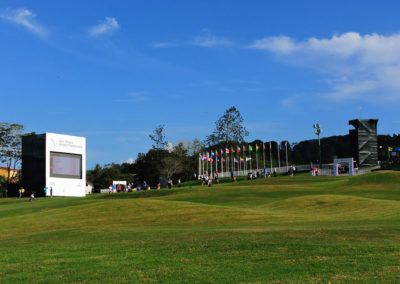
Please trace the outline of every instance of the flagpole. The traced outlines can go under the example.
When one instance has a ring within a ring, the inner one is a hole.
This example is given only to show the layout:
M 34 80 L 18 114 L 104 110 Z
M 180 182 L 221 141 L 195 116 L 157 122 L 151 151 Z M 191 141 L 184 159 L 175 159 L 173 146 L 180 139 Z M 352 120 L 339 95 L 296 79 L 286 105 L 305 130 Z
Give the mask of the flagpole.
M 269 143 L 270 157 L 270 174 L 272 174 L 272 151 L 271 140 Z
M 214 177 L 212 169 L 212 165 L 213 161 L 212 154 L 211 156 L 210 160 L 211 158 L 210 165 L 210 177 L 213 178 Z
M 199 165 L 198 170 L 198 179 L 200 177 L 201 173 L 201 160 L 202 158 L 200 153 L 199 156 L 199 162 L 198 167 Z
M 218 172 L 218 159 L 217 152 L 218 154 L 217 150 L 215 153 L 215 157 L 216 161 L 215 162 L 216 172 Z
M 256 143 L 256 164 L 257 170 L 258 172 L 258 147 L 257 146 L 258 146 Z
M 247 165 L 245 153 L 246 151 L 244 147 L 244 144 L 243 146 L 243 158 L 244 164 L 243 162 L 244 169 L 244 173 L 246 176 L 246 163 Z
M 265 145 L 263 141 L 263 169 L 265 172 Z
M 206 171 L 209 178 L 210 175 L 209 170 L 209 157 L 207 157 L 207 164 L 206 162 L 207 169 Z
M 287 141 L 285 142 L 286 150 L 286 163 L 287 173 L 288 171 L 288 158 L 287 145 Z
M 234 155 L 232 151 L 231 151 L 231 155 L 232 159 L 231 164 L 232 164 L 231 171 L 232 171 L 236 170 L 234 168 Z M 232 148 L 230 149 L 232 150 Z
M 250 170 L 252 173 L 252 151 L 249 150 L 250 154 Z M 250 145 L 249 148 L 250 150 Z
M 226 172 L 229 172 L 229 166 L 227 154 L 226 149 L 228 148 L 225 149 L 225 153 L 226 159 L 225 160 Z
M 277 145 L 278 159 L 278 171 L 280 174 L 280 145 L 277 141 Z
M 204 179 L 204 159 L 203 157 L 202 159 L 202 175 Z M 204 157 L 204 155 L 202 156 Z
M 223 158 L 223 153 L 221 153 L 221 175 L 223 172 L 223 160 L 222 162 Z

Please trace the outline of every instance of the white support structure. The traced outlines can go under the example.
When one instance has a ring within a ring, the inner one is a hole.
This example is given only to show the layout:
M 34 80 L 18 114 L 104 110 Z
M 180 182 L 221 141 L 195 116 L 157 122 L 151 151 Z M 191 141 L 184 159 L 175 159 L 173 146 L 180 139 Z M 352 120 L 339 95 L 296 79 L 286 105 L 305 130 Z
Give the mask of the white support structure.
M 51 133 L 45 133 L 45 155 L 46 159 L 45 174 L 45 185 L 48 187 L 47 196 L 51 195 L 50 188 L 51 186 L 53 196 L 73 196 L 78 197 L 85 196 L 86 192 L 86 138 L 82 137 Z
M 349 168 L 349 176 L 353 176 L 354 174 L 354 159 L 352 158 L 340 158 L 342 159 L 336 158 L 335 160 L 334 158 L 333 169 L 334 176 L 339 176 L 339 166 L 342 164 L 348 164 Z

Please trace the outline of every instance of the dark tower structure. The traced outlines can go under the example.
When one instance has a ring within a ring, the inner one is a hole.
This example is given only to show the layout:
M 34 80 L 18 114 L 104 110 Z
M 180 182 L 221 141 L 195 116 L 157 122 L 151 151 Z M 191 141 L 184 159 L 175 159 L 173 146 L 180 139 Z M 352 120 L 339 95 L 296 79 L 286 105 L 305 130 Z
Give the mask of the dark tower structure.
M 356 119 L 348 121 L 350 122 L 348 123 L 356 128 L 349 131 L 353 156 L 356 160 L 359 166 L 374 166 L 378 164 L 378 156 L 377 133 L 377 127 L 378 119 Z

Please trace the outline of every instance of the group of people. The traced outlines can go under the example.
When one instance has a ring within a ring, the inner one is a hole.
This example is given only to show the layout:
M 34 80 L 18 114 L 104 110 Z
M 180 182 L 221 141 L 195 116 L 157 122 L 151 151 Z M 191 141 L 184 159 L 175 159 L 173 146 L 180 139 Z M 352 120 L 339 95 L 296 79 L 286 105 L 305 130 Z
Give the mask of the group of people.
M 213 178 L 207 174 L 209 173 L 207 171 L 202 177 L 200 174 L 199 179 L 202 180 L 202 186 L 207 185 L 209 187 L 211 187 L 213 182 Z M 214 179 L 217 184 L 219 184 L 219 175 L 218 171 L 215 171 L 214 174 Z
M 127 185 L 119 184 L 110 184 L 109 187 L 109 194 L 116 193 L 125 192 L 129 192 L 146 190 L 150 190 L 151 186 L 145 181 L 141 182 L 143 183 L 137 185 L 136 187 L 131 183 Z M 169 179 L 167 183 L 167 187 L 171 189 L 172 187 L 173 189 L 173 183 L 172 179 Z M 154 189 L 159 189 L 161 188 L 161 184 L 159 182 Z M 178 180 L 178 184 L 180 187 L 181 183 L 181 181 L 179 178 Z
M 265 168 L 262 170 L 256 169 L 258 170 L 254 171 L 248 172 L 247 177 L 248 180 L 258 179 L 259 178 L 269 178 L 272 176 L 276 177 L 277 175 L 277 168 L 273 168 L 273 169 L 269 171 Z M 199 180 L 202 180 L 202 185 L 207 185 L 210 187 L 212 186 L 213 180 L 217 183 L 219 183 L 219 175 L 218 171 L 214 171 L 213 175 L 209 175 L 207 171 L 203 176 L 199 174 Z M 288 173 L 290 176 L 294 176 L 297 172 L 297 168 L 293 165 L 288 169 Z M 233 169 L 230 173 L 232 181 L 236 182 L 237 178 Z
M 49 189 L 46 185 L 43 189 L 44 195 L 46 198 L 48 190 L 49 192 L 50 197 L 53 197 L 53 189 L 51 186 Z M 18 194 L 19 198 L 23 198 L 25 194 L 25 189 L 24 187 L 20 187 L 18 190 Z M 36 192 L 32 191 L 29 197 L 29 202 L 32 202 L 34 200 L 35 196 L 35 193 Z

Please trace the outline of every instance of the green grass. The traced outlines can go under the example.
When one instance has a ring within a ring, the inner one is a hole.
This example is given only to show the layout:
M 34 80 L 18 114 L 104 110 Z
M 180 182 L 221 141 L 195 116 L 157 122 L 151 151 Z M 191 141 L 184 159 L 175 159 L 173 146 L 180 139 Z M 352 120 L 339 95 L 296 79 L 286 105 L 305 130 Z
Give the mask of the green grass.
M 56 283 L 69 282 L 110 283 L 153 282 L 172 283 L 249 283 L 292 282 L 353 283 L 400 282 L 400 172 L 373 172 L 355 177 L 311 177 L 307 175 L 290 176 L 215 185 L 211 188 L 191 185 L 179 188 L 130 193 L 95 195 L 84 198 L 38 198 L 31 203 L 24 199 L 0 199 L 0 283 Z

